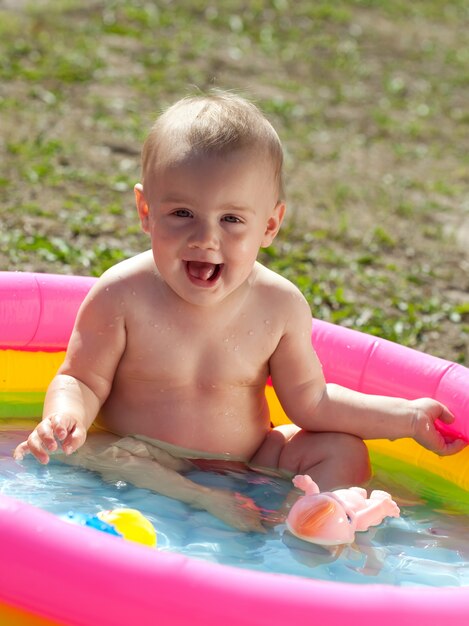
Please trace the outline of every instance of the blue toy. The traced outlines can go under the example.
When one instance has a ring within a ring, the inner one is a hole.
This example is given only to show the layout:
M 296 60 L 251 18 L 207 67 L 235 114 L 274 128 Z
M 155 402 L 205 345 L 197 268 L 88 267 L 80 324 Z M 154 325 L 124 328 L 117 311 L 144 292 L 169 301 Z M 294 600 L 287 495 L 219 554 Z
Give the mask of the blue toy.
M 70 512 L 63 519 L 69 522 L 88 527 L 135 542 L 152 547 L 156 547 L 157 543 L 157 534 L 151 522 L 138 511 L 134 509 L 121 508 L 107 511 L 102 511 L 95 515 Z

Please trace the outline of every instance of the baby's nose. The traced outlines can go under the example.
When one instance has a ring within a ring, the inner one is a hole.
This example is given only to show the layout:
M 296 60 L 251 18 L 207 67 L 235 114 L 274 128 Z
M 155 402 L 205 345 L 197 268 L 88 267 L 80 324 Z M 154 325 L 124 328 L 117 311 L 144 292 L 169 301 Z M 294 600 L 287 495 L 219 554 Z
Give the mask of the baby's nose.
M 219 243 L 218 230 L 216 226 L 206 222 L 200 222 L 196 227 L 192 235 L 190 244 L 192 247 L 196 247 L 208 249 L 218 249 Z

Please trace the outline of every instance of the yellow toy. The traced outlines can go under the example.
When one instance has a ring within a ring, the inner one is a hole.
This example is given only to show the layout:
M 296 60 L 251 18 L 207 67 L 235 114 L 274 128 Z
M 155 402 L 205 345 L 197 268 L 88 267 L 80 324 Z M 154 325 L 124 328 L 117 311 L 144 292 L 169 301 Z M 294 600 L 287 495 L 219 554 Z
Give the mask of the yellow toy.
M 151 547 L 156 547 L 157 543 L 157 533 L 151 522 L 142 514 L 137 509 L 123 508 L 118 508 L 113 510 L 106 510 L 93 515 L 81 513 L 70 512 L 62 518 L 66 521 L 91 528 L 131 541 Z
M 151 522 L 137 510 L 128 508 L 120 508 L 112 510 L 103 511 L 97 514 L 98 518 L 114 527 L 117 531 L 124 539 L 152 547 L 156 547 L 157 543 L 157 534 Z

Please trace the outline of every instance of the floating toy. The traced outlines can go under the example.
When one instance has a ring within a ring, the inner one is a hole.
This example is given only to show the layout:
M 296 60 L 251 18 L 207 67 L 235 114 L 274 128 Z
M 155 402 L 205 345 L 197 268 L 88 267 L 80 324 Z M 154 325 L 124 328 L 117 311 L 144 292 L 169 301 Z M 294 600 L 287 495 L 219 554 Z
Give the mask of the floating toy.
M 138 543 L 151 547 L 156 547 L 157 543 L 157 534 L 151 522 L 136 509 L 124 508 L 118 508 L 118 509 L 103 511 L 95 515 L 76 513 L 70 512 L 64 519 L 67 521 L 85 526 Z
M 358 487 L 335 490 L 331 492 L 320 492 L 318 485 L 307 475 L 299 475 L 292 478 L 295 486 L 305 492 L 305 496 L 300 497 L 295 503 L 289 512 L 286 522 L 288 528 L 293 534 L 301 539 L 317 544 L 331 546 L 353 543 L 356 532 L 366 531 L 369 527 L 379 525 L 385 517 L 399 517 L 400 511 L 397 505 L 392 499 L 389 493 L 379 490 L 372 491 L 369 498 L 365 489 Z

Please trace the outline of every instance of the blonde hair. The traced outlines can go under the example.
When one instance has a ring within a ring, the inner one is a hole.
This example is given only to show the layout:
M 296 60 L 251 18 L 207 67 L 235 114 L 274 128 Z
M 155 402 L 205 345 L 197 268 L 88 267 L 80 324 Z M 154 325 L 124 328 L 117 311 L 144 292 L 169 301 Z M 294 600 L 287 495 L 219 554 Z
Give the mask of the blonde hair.
M 283 150 L 278 134 L 256 105 L 242 97 L 228 92 L 215 91 L 205 95 L 188 96 L 178 101 L 167 109 L 155 122 L 144 144 L 142 152 L 142 179 L 143 185 L 150 180 L 156 164 L 164 160 L 168 146 L 182 145 L 191 157 L 199 155 L 222 156 L 239 149 L 253 149 L 259 154 L 259 158 L 267 158 L 271 160 L 274 172 L 274 179 L 278 187 L 279 201 L 284 195 L 282 174 L 283 162 Z

